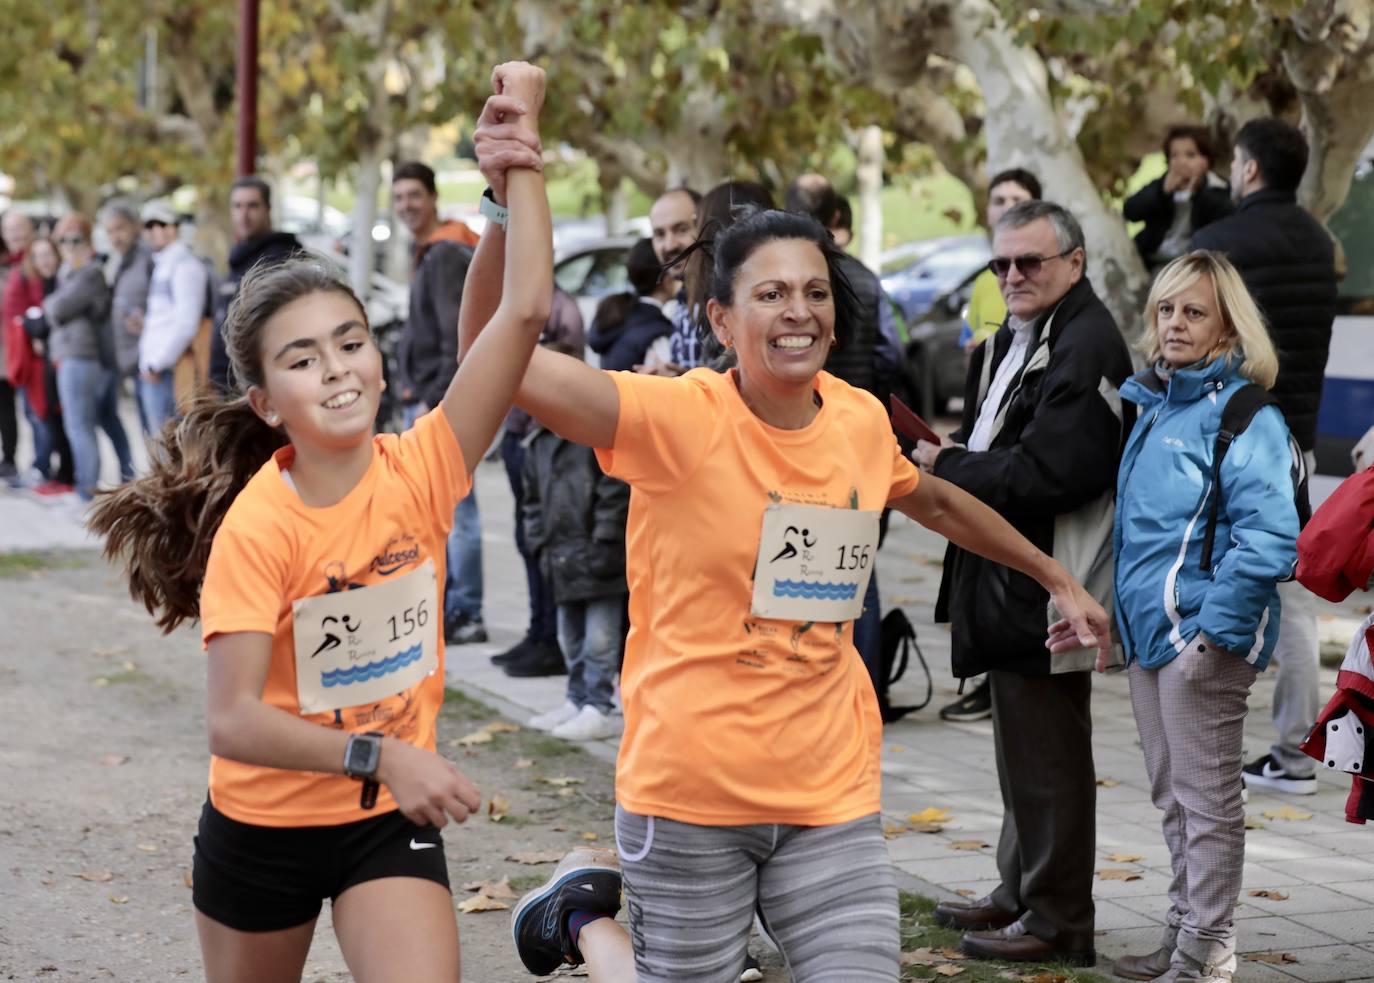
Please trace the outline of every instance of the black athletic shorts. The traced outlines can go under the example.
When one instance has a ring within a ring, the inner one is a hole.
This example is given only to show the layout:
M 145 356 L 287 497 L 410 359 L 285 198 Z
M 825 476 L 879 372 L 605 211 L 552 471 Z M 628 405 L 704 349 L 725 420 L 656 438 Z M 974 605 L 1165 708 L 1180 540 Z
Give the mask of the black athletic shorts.
M 307 923 L 319 915 L 324 897 L 335 901 L 347 888 L 371 880 L 396 876 L 423 878 L 450 888 L 441 834 L 434 826 L 417 827 L 398 810 L 342 825 L 301 827 L 268 827 L 239 822 L 216 810 L 207 798 L 194 842 L 193 873 L 193 904 L 202 914 L 233 929 L 250 932 L 275 931 Z

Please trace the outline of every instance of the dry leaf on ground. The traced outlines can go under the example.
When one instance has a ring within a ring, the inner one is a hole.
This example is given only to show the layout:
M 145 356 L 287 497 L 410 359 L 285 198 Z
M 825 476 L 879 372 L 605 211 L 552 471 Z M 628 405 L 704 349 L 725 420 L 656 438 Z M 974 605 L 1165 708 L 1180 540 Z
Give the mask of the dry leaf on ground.
M 599 840 L 599 834 L 590 831 L 581 833 L 581 839 L 587 842 L 595 842 Z
M 462 885 L 463 890 L 480 893 L 491 899 L 513 899 L 517 897 L 509 882 L 509 875 L 505 875 L 500 881 L 494 882 L 489 880 L 468 882 Z
M 509 801 L 502 793 L 494 793 L 488 801 L 487 812 L 488 817 L 491 822 L 500 822 L 506 817 L 509 811 Z
M 946 960 L 959 961 L 967 960 L 969 957 L 960 950 L 948 947 L 943 947 L 938 951 L 943 955 Z
M 914 950 L 901 953 L 900 962 L 902 966 L 917 965 L 936 965 L 944 958 L 937 952 L 929 947 L 921 947 Z
M 904 824 L 898 823 L 888 823 L 883 826 L 883 831 L 885 838 L 890 839 L 907 832 L 910 832 L 910 827 Z
M 1143 855 L 1134 854 L 1112 853 L 1106 859 L 1115 863 L 1122 863 L 1137 862 L 1143 860 Z
M 583 784 L 583 779 L 575 777 L 564 776 L 562 777 L 544 778 L 543 781 L 551 786 L 562 787 L 566 787 Z
M 504 721 L 494 721 L 486 725 L 481 729 L 486 732 L 491 734 L 502 733 L 513 733 L 520 732 L 522 728 L 520 726 Z
M 1107 788 L 1111 788 L 1120 785 L 1120 781 L 1112 778 L 1100 778 L 1096 780 L 1096 786 Z
M 1279 965 L 1299 962 L 1298 958 L 1290 952 L 1259 952 L 1242 954 L 1242 958 L 1248 961 Z
M 454 745 L 467 747 L 480 744 L 491 743 L 494 739 L 493 734 L 489 731 L 483 730 L 479 730 L 458 738 L 452 742 Z
M 1130 881 L 1142 879 L 1141 874 L 1131 870 L 1123 868 L 1102 868 L 1097 871 L 1098 878 L 1105 881 Z
M 944 829 L 944 825 L 938 822 L 920 821 L 913 821 L 910 828 L 913 832 L 930 833 L 941 833 Z
M 961 967 L 946 963 L 935 966 L 935 972 L 941 976 L 947 977 L 951 977 L 959 975 L 964 971 Z
M 561 860 L 564 854 L 560 851 L 526 851 L 508 855 L 505 859 L 518 863 L 529 865 L 533 865 L 549 863 L 555 863 Z
M 519 758 L 514 762 L 513 767 L 517 769 L 527 769 L 532 768 L 535 763 L 533 759 L 527 758 Z
M 129 896 L 111 894 L 107 896 L 110 901 L 115 904 L 126 904 L 129 900 Z
M 193 887 L 193 877 L 192 872 L 188 870 L 184 873 L 183 882 L 185 887 L 189 889 Z
M 1262 814 L 1265 818 L 1273 820 L 1302 821 L 1313 819 L 1313 813 L 1285 805 L 1278 809 L 1270 810 L 1265 810 Z
M 1262 898 L 1275 901 L 1281 901 L 1288 900 L 1289 895 L 1281 891 L 1272 889 L 1257 889 L 1248 892 L 1249 896 L 1258 898 Z
M 887 751 L 890 753 L 901 753 L 905 751 L 905 747 L 898 744 L 892 744 L 887 747 Z
M 464 913 L 472 913 L 501 910 L 508 910 L 510 906 L 504 902 L 493 899 L 483 894 L 478 894 L 465 900 L 457 905 L 458 911 Z
M 989 844 L 980 840 L 958 840 L 948 844 L 949 849 L 960 851 L 975 851 L 988 848 Z
M 113 873 L 109 871 L 83 871 L 72 875 L 87 882 L 98 882 L 102 883 L 112 881 L 114 877 Z
M 1263 829 L 1267 828 L 1266 824 L 1253 816 L 1247 815 L 1244 821 L 1244 829 Z
M 975 897 L 977 892 L 969 888 L 961 888 L 955 889 L 955 893 L 960 896 L 968 898 Z
M 119 766 L 125 764 L 130 760 L 127 755 L 109 754 L 105 754 L 99 759 L 99 763 L 104 766 Z

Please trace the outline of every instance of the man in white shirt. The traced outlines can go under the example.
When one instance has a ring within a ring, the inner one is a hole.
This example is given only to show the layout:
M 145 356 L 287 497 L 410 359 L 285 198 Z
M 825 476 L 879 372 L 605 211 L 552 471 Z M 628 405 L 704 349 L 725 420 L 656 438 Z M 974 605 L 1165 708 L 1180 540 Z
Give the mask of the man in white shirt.
M 207 312 L 208 290 L 208 272 L 205 266 L 179 238 L 178 217 L 168 204 L 154 201 L 143 207 L 144 238 L 154 255 L 146 311 L 139 336 L 138 395 L 150 433 L 159 433 L 166 421 L 177 415 L 173 375 L 176 364 L 191 346 Z

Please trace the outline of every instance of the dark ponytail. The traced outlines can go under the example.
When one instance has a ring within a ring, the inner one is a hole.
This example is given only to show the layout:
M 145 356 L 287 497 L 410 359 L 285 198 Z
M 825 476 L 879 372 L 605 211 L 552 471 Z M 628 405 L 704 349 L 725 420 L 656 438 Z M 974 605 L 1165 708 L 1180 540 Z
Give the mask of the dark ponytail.
M 198 619 L 201 588 L 213 539 L 234 498 L 273 454 L 289 442 L 284 432 L 268 426 L 252 409 L 245 391 L 262 384 L 261 337 L 265 323 L 285 305 L 316 292 L 346 294 L 364 311 L 349 287 L 321 262 L 297 258 L 276 264 L 259 264 L 244 277 L 222 331 L 240 390 L 227 395 L 216 392 L 199 395 L 182 419 L 170 422 L 150 447 L 150 473 L 98 496 L 88 521 L 89 528 L 105 538 L 104 556 L 125 566 L 131 596 L 155 616 L 157 625 L 168 634 L 184 621 Z

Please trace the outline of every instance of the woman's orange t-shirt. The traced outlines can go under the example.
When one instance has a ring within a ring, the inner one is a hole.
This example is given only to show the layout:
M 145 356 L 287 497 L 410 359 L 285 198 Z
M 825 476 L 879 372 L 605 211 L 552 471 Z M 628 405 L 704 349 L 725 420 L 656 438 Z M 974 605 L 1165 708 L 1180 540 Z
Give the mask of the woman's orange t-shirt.
M 815 383 L 823 405 L 810 425 L 796 432 L 771 428 L 747 409 L 734 376 L 699 368 L 678 379 L 611 372 L 620 396 L 620 414 L 613 448 L 596 451 L 603 469 L 633 487 L 626 537 L 631 623 L 621 680 L 626 726 L 617 764 L 616 799 L 632 812 L 703 825 L 783 824 L 818 825 L 846 822 L 879 811 L 881 720 L 873 688 L 852 641 L 852 623 L 807 624 L 759 618 L 749 612 L 764 508 L 771 502 L 876 510 L 915 489 L 920 475 L 900 451 L 885 412 L 874 397 L 822 372 Z
M 294 458 L 293 448 L 283 448 L 251 479 L 232 504 L 213 542 L 201 596 L 202 639 L 235 632 L 264 632 L 272 634 L 272 657 L 262 697 L 265 703 L 299 715 L 293 630 L 293 600 L 374 584 L 413 571 L 432 558 L 439 586 L 444 583 L 445 546 L 455 506 L 471 486 L 458 442 L 442 410 L 436 408 L 402 435 L 376 435 L 372 462 L 362 479 L 340 502 L 325 508 L 306 507 L 283 474 Z M 210 797 L 216 809 L 241 822 L 278 827 L 335 825 L 375 816 L 397 806 L 384 786 L 372 811 L 360 808 L 360 782 L 341 775 L 275 769 L 212 756 L 209 775 Z M 435 721 L 444 696 L 442 616 L 431 618 L 439 660 L 437 671 L 400 693 L 377 702 L 327 713 L 303 715 L 316 723 L 352 732 L 378 731 L 428 750 L 435 749 Z M 441 595 L 432 610 L 442 613 Z

